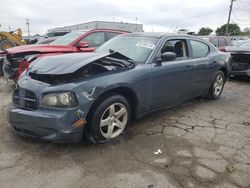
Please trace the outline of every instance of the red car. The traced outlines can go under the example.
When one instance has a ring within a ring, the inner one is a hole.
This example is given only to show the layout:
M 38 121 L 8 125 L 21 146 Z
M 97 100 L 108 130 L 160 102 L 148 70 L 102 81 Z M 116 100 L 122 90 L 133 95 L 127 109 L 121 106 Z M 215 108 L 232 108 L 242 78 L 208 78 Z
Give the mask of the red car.
M 233 44 L 231 38 L 226 36 L 210 36 L 206 37 L 200 37 L 210 42 L 221 51 L 225 51 L 225 46 L 233 46 Z
M 115 30 L 107 29 L 95 29 L 93 30 L 77 31 L 73 31 L 57 39 L 53 42 L 48 45 L 30 45 L 20 46 L 12 48 L 7 49 L 4 53 L 3 64 L 3 73 L 6 78 L 15 82 L 17 81 L 21 73 L 26 69 L 27 69 L 30 63 L 39 57 L 51 55 L 64 54 L 62 53 L 85 52 L 93 52 L 94 50 L 105 42 L 117 35 L 127 33 L 126 31 Z

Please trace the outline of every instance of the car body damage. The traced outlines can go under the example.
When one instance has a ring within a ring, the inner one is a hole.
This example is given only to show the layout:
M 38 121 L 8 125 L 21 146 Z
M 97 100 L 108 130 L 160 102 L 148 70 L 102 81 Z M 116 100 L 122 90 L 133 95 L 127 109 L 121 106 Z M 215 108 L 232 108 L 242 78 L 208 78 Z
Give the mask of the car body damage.
M 230 64 L 231 68 L 231 75 L 238 76 L 249 76 L 250 78 L 250 49 L 243 48 L 237 47 L 226 47 L 226 51 L 231 53 L 231 60 Z
M 27 74 L 33 79 L 52 84 L 61 83 L 72 81 L 83 78 L 85 78 L 99 74 L 117 70 L 121 70 L 131 68 L 136 64 L 128 58 L 117 52 L 110 53 L 108 52 L 103 53 L 87 53 L 69 54 L 54 56 L 50 56 L 38 59 L 31 64 L 28 70 Z M 87 97 L 91 97 L 91 93 L 87 92 L 86 95 Z
M 21 135 L 54 142 L 79 142 L 83 135 L 87 135 L 90 141 L 97 143 L 103 143 L 122 134 L 131 117 L 138 118 L 150 112 L 171 107 L 184 101 L 207 95 L 214 100 L 220 96 L 229 70 L 228 55 L 215 48 L 212 44 L 194 36 L 170 35 L 163 33 L 132 33 L 115 37 L 102 45 L 93 53 L 74 53 L 40 58 L 32 62 L 29 67 L 20 77 L 17 83 L 18 87 L 13 94 L 13 101 L 9 106 L 8 115 L 10 124 L 16 133 Z M 206 52 L 199 50 L 206 48 Z

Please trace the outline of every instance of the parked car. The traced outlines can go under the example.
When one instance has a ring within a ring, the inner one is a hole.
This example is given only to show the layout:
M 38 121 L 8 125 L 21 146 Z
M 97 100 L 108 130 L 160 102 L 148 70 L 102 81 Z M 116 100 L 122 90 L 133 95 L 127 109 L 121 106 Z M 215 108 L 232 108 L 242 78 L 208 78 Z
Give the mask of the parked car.
M 238 46 L 242 44 L 248 40 L 250 39 L 247 37 L 241 36 L 237 36 L 239 37 L 231 37 L 232 43 L 233 41 L 233 46 Z
M 197 37 L 184 35 L 172 35 L 161 33 L 132 33 L 115 37 L 98 48 L 95 53 L 87 53 L 67 54 L 55 56 L 48 56 L 34 61 L 26 72 L 22 74 L 18 82 L 18 87 L 13 94 L 13 101 L 10 105 L 8 111 L 10 124 L 18 134 L 39 139 L 57 142 L 80 142 L 84 132 L 93 143 L 101 143 L 113 139 L 122 134 L 132 117 L 138 118 L 150 112 L 161 109 L 168 108 L 199 96 L 207 96 L 211 99 L 217 99 L 221 94 L 228 75 L 230 54 L 221 52 L 210 43 Z
M 108 40 L 117 35 L 127 33 L 123 31 L 106 29 L 95 29 L 93 30 L 77 31 L 73 31 L 57 39 L 53 42 L 48 45 L 29 45 L 16 47 L 8 49 L 5 52 L 4 65 L 3 70 L 5 78 L 10 79 L 16 82 L 23 71 L 28 68 L 29 64 L 37 58 L 43 56 L 47 54 L 57 54 L 79 52 L 91 52 L 95 50 L 99 46 Z
M 58 37 L 64 36 L 65 35 L 69 33 L 70 32 L 72 31 L 68 30 L 64 30 L 66 31 L 62 30 L 63 31 L 58 30 L 60 31 L 55 31 L 47 33 L 45 36 L 45 38 Z
M 204 39 L 210 42 L 221 51 L 225 51 L 225 46 L 233 46 L 233 44 L 231 38 L 226 36 L 208 36 L 206 37 L 201 37 Z
M 47 38 L 37 41 L 39 42 L 35 43 L 39 45 L 40 44 L 49 44 L 56 40 L 58 37 L 57 38 L 53 37 L 49 37 L 51 38 Z
M 48 33 L 47 33 L 44 38 L 41 39 L 36 42 L 36 44 L 49 44 L 51 43 L 60 37 L 65 35 L 69 33 L 71 31 L 56 31 Z
M 225 50 L 226 51 L 231 53 L 231 57 L 232 55 L 230 66 L 231 64 L 231 75 L 236 76 L 246 76 L 250 77 L 250 42 L 249 40 L 236 47 L 226 47 Z

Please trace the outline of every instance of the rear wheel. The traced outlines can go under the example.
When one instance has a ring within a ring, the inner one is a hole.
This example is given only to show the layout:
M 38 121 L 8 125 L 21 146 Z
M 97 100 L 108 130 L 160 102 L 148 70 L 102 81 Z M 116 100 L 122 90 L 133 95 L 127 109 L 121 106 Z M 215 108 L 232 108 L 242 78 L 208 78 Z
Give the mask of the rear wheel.
M 15 43 L 7 39 L 5 39 L 1 41 L 0 44 L 0 50 L 4 50 L 9 48 L 17 46 L 15 44 Z
M 94 110 L 94 112 L 90 118 L 90 121 L 87 127 L 86 134 L 88 139 L 93 142 L 96 143 L 102 143 L 108 141 L 117 137 L 122 134 L 126 127 L 130 119 L 131 109 L 130 110 L 130 105 L 126 98 L 120 95 L 114 95 L 110 97 L 105 99 L 105 100 L 98 104 Z
M 211 86 L 210 87 L 208 94 L 208 98 L 212 99 L 216 99 L 219 98 L 223 90 L 225 82 L 225 76 L 223 72 L 222 71 L 218 71 L 216 74 L 216 75 L 213 81 Z

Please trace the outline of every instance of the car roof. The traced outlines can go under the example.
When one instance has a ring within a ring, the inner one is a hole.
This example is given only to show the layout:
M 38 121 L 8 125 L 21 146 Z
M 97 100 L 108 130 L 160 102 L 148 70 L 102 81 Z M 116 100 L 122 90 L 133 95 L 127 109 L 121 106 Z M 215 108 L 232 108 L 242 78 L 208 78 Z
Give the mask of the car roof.
M 180 34 L 173 33 L 159 32 L 136 32 L 134 33 L 130 33 L 125 35 L 128 36 L 133 36 L 144 37 L 159 38 L 164 37 L 162 36 L 169 37 L 181 37 L 194 38 L 199 39 L 201 38 L 192 35 Z

